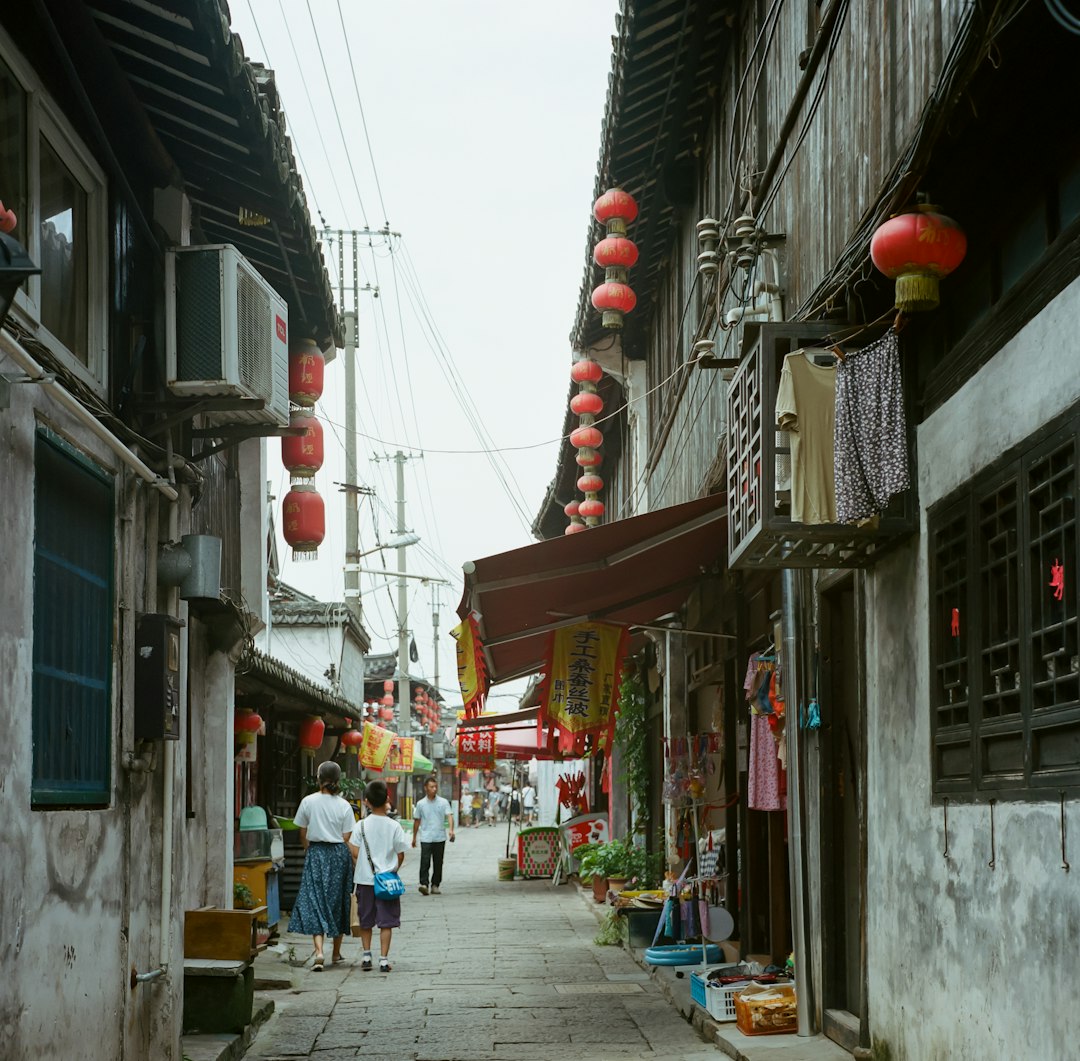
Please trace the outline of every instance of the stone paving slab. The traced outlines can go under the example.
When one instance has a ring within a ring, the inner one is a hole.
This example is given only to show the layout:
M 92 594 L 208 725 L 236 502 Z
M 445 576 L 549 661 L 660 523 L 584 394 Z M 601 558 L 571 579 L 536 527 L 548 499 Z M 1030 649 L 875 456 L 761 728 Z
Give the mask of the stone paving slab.
M 408 891 L 403 902 L 403 927 L 394 933 L 391 974 L 360 971 L 360 941 L 347 937 L 343 948 L 347 963 L 313 974 L 309 963 L 288 965 L 280 955 L 310 956 L 311 940 L 287 934 L 269 977 L 287 970 L 292 989 L 272 992 L 278 1011 L 260 1032 L 249 1054 L 253 1061 L 292 1061 L 301 1056 L 323 1061 L 360 1058 L 370 1061 L 667 1061 L 719 1061 L 724 1054 L 714 1045 L 704 1042 L 663 993 L 661 985 L 620 948 L 596 947 L 597 917 L 575 886 L 552 887 L 549 881 L 497 882 L 497 862 L 505 851 L 505 832 L 467 829 L 447 852 L 443 895 L 422 897 L 415 890 L 418 854 L 410 849 L 403 872 Z

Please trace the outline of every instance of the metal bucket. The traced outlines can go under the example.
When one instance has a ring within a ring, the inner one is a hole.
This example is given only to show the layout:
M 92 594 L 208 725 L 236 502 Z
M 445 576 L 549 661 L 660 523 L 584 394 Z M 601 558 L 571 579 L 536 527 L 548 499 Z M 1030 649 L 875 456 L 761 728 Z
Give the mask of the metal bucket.
M 517 860 L 515 856 L 508 858 L 502 858 L 498 860 L 498 881 L 513 881 L 515 877 L 517 866 Z

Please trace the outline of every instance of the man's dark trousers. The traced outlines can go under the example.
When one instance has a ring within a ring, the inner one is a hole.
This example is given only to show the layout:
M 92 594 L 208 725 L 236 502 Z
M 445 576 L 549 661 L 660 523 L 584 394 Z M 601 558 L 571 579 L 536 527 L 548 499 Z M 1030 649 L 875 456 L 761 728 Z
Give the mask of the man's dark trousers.
M 440 887 L 442 878 L 442 871 L 446 841 L 434 842 L 421 842 L 420 884 L 426 887 L 429 883 L 429 865 L 432 871 L 430 881 L 431 887 Z

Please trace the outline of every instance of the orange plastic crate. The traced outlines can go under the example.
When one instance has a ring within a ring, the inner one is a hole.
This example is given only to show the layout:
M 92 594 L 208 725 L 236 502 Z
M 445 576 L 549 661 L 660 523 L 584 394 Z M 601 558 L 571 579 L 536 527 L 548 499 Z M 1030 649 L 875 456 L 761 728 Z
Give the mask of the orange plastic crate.
M 789 985 L 782 985 L 756 991 L 745 991 L 735 995 L 736 1022 L 738 1029 L 749 1036 L 793 1033 L 797 1031 L 797 1014 L 795 989 Z

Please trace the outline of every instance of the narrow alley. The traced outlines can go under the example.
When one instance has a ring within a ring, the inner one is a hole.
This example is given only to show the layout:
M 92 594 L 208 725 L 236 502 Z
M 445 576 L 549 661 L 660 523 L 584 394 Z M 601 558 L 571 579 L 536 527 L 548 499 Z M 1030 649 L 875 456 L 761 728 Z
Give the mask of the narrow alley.
M 593 944 L 599 924 L 574 885 L 553 888 L 549 880 L 498 882 L 495 867 L 505 851 L 506 827 L 459 830 L 457 843 L 448 847 L 442 895 L 425 897 L 416 892 L 418 853 L 411 850 L 401 873 L 409 890 L 403 902 L 402 928 L 394 934 L 391 974 L 360 971 L 360 940 L 345 940 L 346 964 L 320 973 L 311 972 L 311 940 L 286 934 L 284 941 L 310 960 L 301 968 L 281 963 L 282 976 L 291 976 L 293 989 L 271 991 L 276 1013 L 260 1031 L 247 1056 L 260 1059 L 311 1057 L 323 1061 L 362 1057 L 367 1061 L 538 1061 L 555 1057 L 566 1059 L 678 1058 L 688 1061 L 721 1057 L 719 1050 L 703 1042 L 623 949 Z

